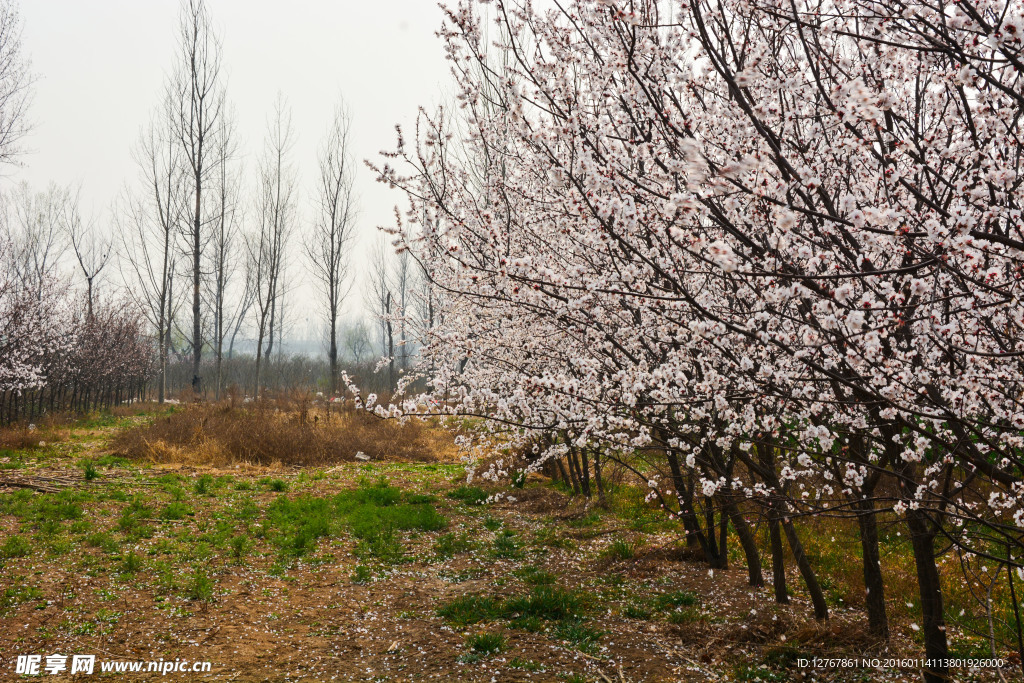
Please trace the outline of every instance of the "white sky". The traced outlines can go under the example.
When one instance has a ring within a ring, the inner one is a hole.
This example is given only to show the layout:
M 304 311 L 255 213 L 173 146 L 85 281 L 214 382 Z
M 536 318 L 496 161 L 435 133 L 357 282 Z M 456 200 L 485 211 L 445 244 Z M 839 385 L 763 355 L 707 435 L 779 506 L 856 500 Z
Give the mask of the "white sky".
M 375 182 L 372 172 L 361 163 L 363 159 L 379 160 L 379 150 L 395 148 L 394 124 L 402 123 L 408 137 L 418 106 L 432 107 L 445 100 L 449 73 L 437 31 L 443 15 L 433 0 L 292 0 L 287 3 L 264 0 L 208 0 L 209 11 L 222 39 L 229 101 L 234 104 L 247 178 L 251 180 L 275 97 L 280 90 L 291 106 L 296 137 L 293 160 L 298 170 L 303 208 L 308 207 L 316 171 L 316 151 L 339 97 L 344 97 L 352 117 L 353 153 L 359 164 L 356 188 L 360 198 L 360 240 L 353 263 L 358 270 L 378 225 L 392 224 L 394 204 L 405 205 L 401 195 Z M 35 126 L 25 145 L 31 150 L 22 160 L 25 166 L 1 182 L 25 180 L 40 189 L 52 180 L 60 184 L 82 184 L 83 210 L 107 221 L 109 206 L 124 186 L 138 178 L 130 148 L 157 105 L 173 60 L 179 3 L 175 0 L 21 0 L 24 48 L 38 77 L 31 114 Z M 293 257 L 293 277 L 308 280 L 297 250 Z M 349 309 L 362 306 L 357 284 Z M 299 291 L 297 298 L 306 302 L 313 291 Z

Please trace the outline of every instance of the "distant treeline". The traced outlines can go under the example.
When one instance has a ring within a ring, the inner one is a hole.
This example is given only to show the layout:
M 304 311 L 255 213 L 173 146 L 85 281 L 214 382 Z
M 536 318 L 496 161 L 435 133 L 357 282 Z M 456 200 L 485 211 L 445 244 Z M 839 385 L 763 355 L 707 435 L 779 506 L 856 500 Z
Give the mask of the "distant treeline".
M 329 361 L 325 358 L 295 355 L 290 357 L 263 359 L 260 371 L 260 384 L 263 389 L 272 393 L 300 389 L 330 394 L 331 370 Z M 245 354 L 223 359 L 222 364 L 221 391 L 219 396 L 212 379 L 213 371 L 204 374 L 212 381 L 200 388 L 200 396 L 205 399 L 218 399 L 229 393 L 241 396 L 253 396 L 256 382 L 256 360 L 253 355 Z M 360 389 L 366 392 L 382 393 L 391 390 L 387 368 L 375 373 L 376 358 L 371 361 L 342 363 L 339 369 L 355 380 Z M 167 397 L 176 399 L 184 395 L 191 397 L 193 372 L 190 355 L 168 362 L 167 375 Z M 153 393 L 157 383 L 153 381 Z M 150 398 L 157 398 L 154 392 Z

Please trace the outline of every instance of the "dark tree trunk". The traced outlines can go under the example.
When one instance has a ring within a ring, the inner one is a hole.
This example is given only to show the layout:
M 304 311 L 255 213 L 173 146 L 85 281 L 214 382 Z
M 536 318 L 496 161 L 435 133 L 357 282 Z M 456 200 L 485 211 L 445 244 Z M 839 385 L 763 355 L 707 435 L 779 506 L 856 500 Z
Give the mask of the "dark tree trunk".
M 868 617 L 870 634 L 884 640 L 889 640 L 889 632 L 884 595 L 884 582 L 881 569 L 878 539 L 877 517 L 873 502 L 869 499 L 862 498 L 855 501 L 855 508 L 858 512 L 858 519 L 863 558 L 863 570 L 865 585 L 865 604 Z
M 925 644 L 925 654 L 929 664 L 925 669 L 924 676 L 925 683 L 946 683 L 950 680 L 946 663 L 948 651 L 941 584 L 936 564 L 934 543 L 936 531 L 925 513 L 919 510 L 908 510 L 907 519 L 915 561 L 922 608 L 923 632 Z
M 804 551 L 802 544 L 791 521 L 783 516 L 782 521 L 783 530 L 786 536 L 796 563 L 810 595 L 814 611 L 815 618 L 820 621 L 828 619 L 829 615 L 828 608 L 820 585 Z
M 776 512 L 771 508 L 768 521 L 772 559 L 774 593 L 776 602 L 780 604 L 788 604 L 789 600 L 786 581 L 785 556 L 779 520 Z
M 729 518 L 732 522 L 744 554 L 748 570 L 748 580 L 751 586 L 760 587 L 764 585 L 764 580 L 762 572 L 760 554 L 755 540 L 746 521 L 738 507 L 735 503 L 729 503 L 727 507 Z

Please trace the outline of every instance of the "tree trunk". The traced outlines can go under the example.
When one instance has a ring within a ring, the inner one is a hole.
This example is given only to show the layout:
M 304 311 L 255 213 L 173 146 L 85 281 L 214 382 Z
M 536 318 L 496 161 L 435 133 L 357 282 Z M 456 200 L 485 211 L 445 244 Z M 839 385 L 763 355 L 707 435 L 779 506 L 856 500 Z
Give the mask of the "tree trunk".
M 807 558 L 802 545 L 797 535 L 792 521 L 787 518 L 782 517 L 782 526 L 788 541 L 796 563 L 810 595 L 813 605 L 815 618 L 820 621 L 829 619 L 828 608 L 822 590 L 814 572 Z
M 785 558 L 779 519 L 774 509 L 769 509 L 769 521 L 768 519 L 772 558 L 774 593 L 776 602 L 780 604 L 788 604 L 789 600 L 786 582 Z
M 202 190 L 201 183 L 197 177 L 195 193 L 195 212 L 193 222 L 193 242 L 192 246 L 193 266 L 193 300 L 192 304 L 193 322 L 193 369 L 192 390 L 198 395 L 202 390 L 200 371 L 202 341 L 201 336 L 201 246 L 201 198 Z
M 907 519 L 915 561 L 922 608 L 922 628 L 925 644 L 925 653 L 929 666 L 925 667 L 924 676 L 925 683 L 946 683 L 950 680 L 946 663 L 948 651 L 941 584 L 935 560 L 934 543 L 936 531 L 924 512 L 917 510 L 908 510 Z
M 334 397 L 337 393 L 338 361 L 337 332 L 337 307 L 336 303 L 332 302 L 330 316 L 330 347 L 329 351 L 330 369 L 330 392 L 329 397 Z
M 857 519 L 859 525 L 863 559 L 863 570 L 865 585 L 865 604 L 868 617 L 870 634 L 884 640 L 889 640 L 889 632 L 884 595 L 884 582 L 881 570 L 878 540 L 877 516 L 871 499 L 861 498 L 856 500 L 854 506 L 858 513 Z
M 760 587 L 764 585 L 764 580 L 762 572 L 760 554 L 755 540 L 746 521 L 735 502 L 727 504 L 728 515 L 734 527 L 746 560 L 748 571 L 748 580 L 751 586 Z

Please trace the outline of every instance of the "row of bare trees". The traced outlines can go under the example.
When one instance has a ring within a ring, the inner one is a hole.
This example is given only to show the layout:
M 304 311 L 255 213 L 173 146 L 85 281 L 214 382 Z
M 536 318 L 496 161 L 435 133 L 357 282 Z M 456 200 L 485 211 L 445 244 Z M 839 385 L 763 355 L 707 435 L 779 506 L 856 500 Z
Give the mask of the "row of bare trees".
M 229 384 L 249 375 L 243 358 L 227 373 L 224 362 L 240 354 L 252 357 L 255 370 L 244 389 L 255 394 L 267 386 L 267 365 L 284 362 L 284 341 L 301 314 L 288 301 L 315 288 L 320 330 L 329 365 L 329 381 L 316 386 L 337 393 L 342 365 L 350 372 L 380 354 L 381 387 L 391 389 L 411 363 L 414 320 L 432 315 L 432 300 L 416 262 L 379 244 L 368 262 L 363 304 L 376 322 L 376 334 L 362 321 L 345 320 L 354 277 L 351 267 L 357 216 L 350 116 L 342 102 L 335 110 L 318 150 L 316 181 L 308 199 L 300 194 L 292 117 L 285 97 L 280 94 L 269 117 L 263 147 L 251 169 L 246 169 L 237 132 L 237 114 L 229 102 L 222 42 L 204 0 L 182 0 L 175 58 L 150 120 L 144 125 L 132 150 L 138 174 L 111 206 L 108 219 L 83 208 L 80 190 L 52 184 L 41 192 L 26 185 L 0 189 L 4 199 L 0 232 L 5 244 L 4 279 L 21 296 L 31 291 L 39 303 L 50 288 L 65 289 L 81 326 L 108 316 L 109 301 L 117 299 L 152 341 L 152 382 L 142 382 L 161 402 L 181 389 L 182 365 L 190 366 L 189 388 L 218 399 Z M 20 52 L 20 22 L 12 3 L 0 0 L 0 163 L 15 160 L 25 131 L 33 76 Z M 271 371 L 271 385 L 296 373 Z
M 332 379 L 338 376 L 339 325 L 350 283 L 348 264 L 355 223 L 354 169 L 350 151 L 350 124 L 343 106 L 338 106 L 321 146 L 311 226 L 302 225 L 294 149 L 295 135 L 286 99 L 280 94 L 268 122 L 266 137 L 251 184 L 245 180 L 235 132 L 235 115 L 228 102 L 221 43 L 203 0 L 185 0 L 182 7 L 176 61 L 159 107 L 135 148 L 140 180 L 130 194 L 119 228 L 126 258 L 125 281 L 159 338 L 159 399 L 167 393 L 167 367 L 178 335 L 192 362 L 192 390 L 220 395 L 224 387 L 223 362 L 232 354 L 240 334 L 255 337 L 256 373 L 253 390 L 262 388 L 262 369 L 282 343 L 286 330 L 285 302 L 292 285 L 289 265 L 296 252 L 292 238 L 301 233 L 306 266 L 318 286 L 326 326 Z M 204 352 L 213 355 L 213 364 L 203 364 Z M 202 380 L 209 367 L 213 370 L 212 382 Z

